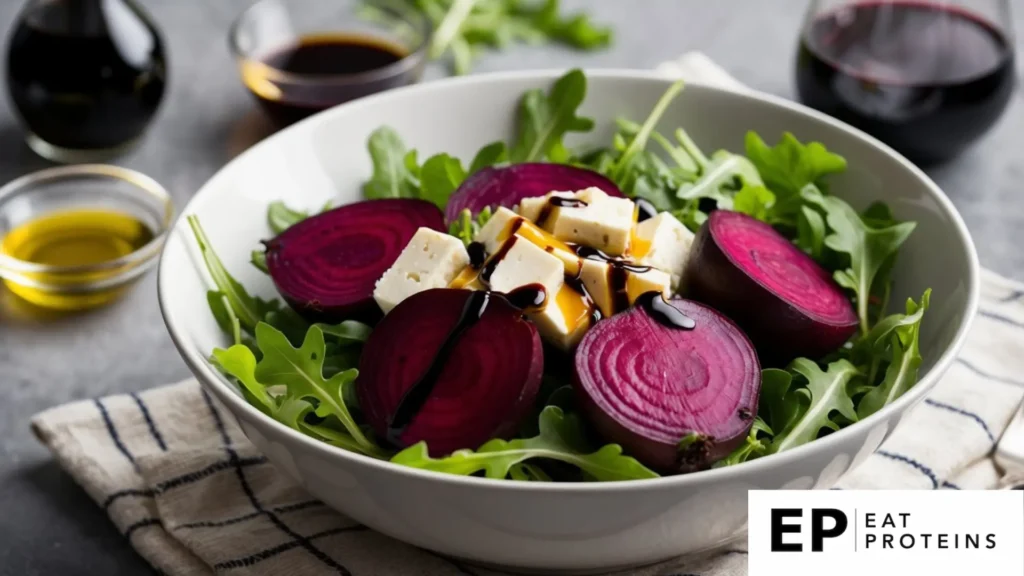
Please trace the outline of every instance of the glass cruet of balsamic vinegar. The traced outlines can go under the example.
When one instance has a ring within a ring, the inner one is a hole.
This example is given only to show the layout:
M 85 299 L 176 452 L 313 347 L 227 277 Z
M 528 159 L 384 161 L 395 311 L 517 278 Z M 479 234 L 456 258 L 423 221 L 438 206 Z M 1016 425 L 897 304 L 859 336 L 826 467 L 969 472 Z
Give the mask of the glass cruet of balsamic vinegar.
M 810 4 L 796 60 L 796 87 L 801 102 L 862 129 L 884 141 L 918 164 L 934 164 L 953 158 L 990 129 L 1006 109 L 1016 85 L 1014 34 L 1009 0 L 815 0 Z
M 40 155 L 57 162 L 90 162 L 112 158 L 133 148 L 151 122 L 164 95 L 167 78 L 164 46 L 156 26 L 133 0 L 28 0 L 8 35 L 6 81 L 10 101 L 25 130 L 28 145 Z

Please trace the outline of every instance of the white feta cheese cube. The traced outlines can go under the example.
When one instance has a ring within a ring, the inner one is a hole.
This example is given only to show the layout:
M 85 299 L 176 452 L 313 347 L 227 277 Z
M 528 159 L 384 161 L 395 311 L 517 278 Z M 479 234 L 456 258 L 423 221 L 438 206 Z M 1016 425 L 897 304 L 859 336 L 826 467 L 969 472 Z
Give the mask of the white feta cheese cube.
M 374 298 L 382 310 L 387 313 L 407 297 L 428 289 L 446 287 L 469 263 L 469 256 L 463 243 L 458 238 L 427 228 L 419 228 L 394 263 L 377 282 L 374 291 Z
M 682 274 L 686 264 L 691 246 L 695 236 L 690 230 L 671 214 L 664 212 L 654 217 L 639 223 L 636 228 L 630 249 L 630 257 L 639 264 L 650 266 L 671 274 L 671 287 L 673 292 L 678 290 Z
M 483 244 L 488 254 L 494 254 L 507 238 L 515 221 L 522 217 L 511 210 L 500 206 L 493 214 L 486 224 L 480 229 L 473 240 Z
M 534 322 L 545 341 L 563 350 L 570 350 L 576 346 L 591 326 L 591 310 L 583 295 L 577 292 L 567 285 L 563 285 L 553 301 L 549 302 L 545 308 L 537 313 L 530 314 L 530 319 Z
M 522 199 L 517 209 L 519 215 L 520 215 L 532 222 L 536 222 L 546 206 L 550 203 L 550 198 L 554 196 L 566 198 L 575 198 L 577 193 L 554 191 L 544 196 L 527 198 Z
M 537 284 L 543 286 L 548 299 L 554 299 L 564 282 L 564 268 L 561 260 L 520 236 L 513 236 L 500 248 L 496 251 L 492 258 L 498 258 L 497 264 L 487 263 L 484 270 L 493 267 L 490 277 L 484 279 L 493 291 L 506 293 L 523 286 Z
M 669 297 L 671 293 L 671 279 L 668 273 L 654 268 L 642 267 L 630 264 L 622 265 L 619 270 L 613 270 L 613 264 L 596 260 L 584 259 L 580 278 L 594 302 L 604 317 L 609 317 L 633 304 L 639 296 L 647 292 L 655 291 Z
M 553 210 L 544 227 L 561 241 L 583 245 L 598 249 L 612 256 L 622 255 L 629 248 L 634 216 L 634 203 L 628 199 L 607 196 L 604 192 L 596 188 L 589 188 L 577 193 L 577 198 L 588 204 L 582 207 L 560 207 Z

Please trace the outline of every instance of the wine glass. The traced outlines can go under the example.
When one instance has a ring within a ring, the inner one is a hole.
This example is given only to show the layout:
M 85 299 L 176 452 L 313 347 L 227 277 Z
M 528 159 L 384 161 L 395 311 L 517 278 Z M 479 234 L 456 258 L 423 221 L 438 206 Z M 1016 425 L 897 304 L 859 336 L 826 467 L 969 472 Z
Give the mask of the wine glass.
M 921 165 L 934 164 L 953 158 L 992 127 L 1007 107 L 1016 84 L 1009 0 L 812 0 L 803 28 L 796 63 L 796 85 L 799 98 L 805 104 L 866 131 Z

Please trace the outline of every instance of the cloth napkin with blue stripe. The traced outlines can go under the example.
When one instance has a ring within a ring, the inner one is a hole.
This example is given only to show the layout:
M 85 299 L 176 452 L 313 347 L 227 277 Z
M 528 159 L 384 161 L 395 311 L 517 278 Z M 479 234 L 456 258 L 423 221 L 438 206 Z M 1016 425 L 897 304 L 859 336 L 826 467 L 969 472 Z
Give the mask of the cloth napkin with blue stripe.
M 222 574 L 283 576 L 333 574 L 364 576 L 381 574 L 436 576 L 458 575 L 491 576 L 499 572 L 450 560 L 380 535 L 316 501 L 279 472 L 248 441 L 228 413 L 192 380 L 135 394 L 119 395 L 57 407 L 35 416 L 32 429 L 66 471 L 76 479 L 157 573 L 177 576 Z M 912 412 L 877 453 L 839 483 L 841 488 L 936 489 L 988 489 L 1000 487 L 1001 474 L 992 458 L 993 449 L 1024 395 L 1024 287 L 990 272 L 983 273 L 981 311 L 960 357 L 927 399 Z M 744 543 L 738 543 L 730 548 L 624 573 L 640 575 L 745 576 L 748 569 Z M 701 54 L 690 54 L 658 68 L 665 74 L 740 90 L 745 89 Z

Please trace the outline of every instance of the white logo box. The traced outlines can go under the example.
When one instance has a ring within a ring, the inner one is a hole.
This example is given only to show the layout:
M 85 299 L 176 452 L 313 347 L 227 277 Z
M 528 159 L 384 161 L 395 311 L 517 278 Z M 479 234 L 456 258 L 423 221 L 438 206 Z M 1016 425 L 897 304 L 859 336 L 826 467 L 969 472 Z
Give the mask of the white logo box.
M 748 503 L 749 576 L 885 576 L 890 575 L 965 576 L 1024 576 L 1024 491 L 852 491 L 831 490 L 827 491 L 750 491 Z

